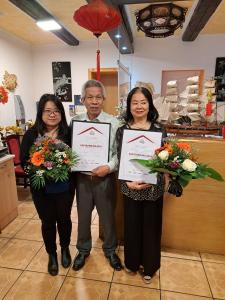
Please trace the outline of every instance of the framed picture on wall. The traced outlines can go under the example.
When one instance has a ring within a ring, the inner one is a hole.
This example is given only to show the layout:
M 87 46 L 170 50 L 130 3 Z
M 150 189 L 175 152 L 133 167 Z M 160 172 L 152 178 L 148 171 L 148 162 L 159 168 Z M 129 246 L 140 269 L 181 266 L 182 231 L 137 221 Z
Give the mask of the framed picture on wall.
M 217 98 L 216 96 L 217 101 L 221 101 L 224 102 L 225 100 L 225 57 L 217 57 L 216 60 L 215 72 L 216 86 L 216 90 Z
M 216 59 L 215 74 L 216 77 L 220 76 L 222 76 L 220 77 L 225 76 L 225 57 L 217 57 Z
M 54 91 L 55 95 L 63 102 L 72 102 L 72 92 L 71 73 L 71 63 L 69 62 L 52 62 L 53 83 Z

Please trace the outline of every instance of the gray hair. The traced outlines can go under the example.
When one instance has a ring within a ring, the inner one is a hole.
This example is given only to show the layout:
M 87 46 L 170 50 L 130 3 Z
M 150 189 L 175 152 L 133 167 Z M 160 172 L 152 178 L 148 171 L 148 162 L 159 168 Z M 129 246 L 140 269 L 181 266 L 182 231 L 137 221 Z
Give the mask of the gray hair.
M 86 89 L 92 87 L 96 87 L 101 89 L 102 95 L 105 100 L 106 96 L 106 91 L 104 86 L 101 82 L 97 80 L 92 79 L 87 81 L 86 81 L 82 87 L 81 95 L 81 99 L 84 99 L 86 96 Z

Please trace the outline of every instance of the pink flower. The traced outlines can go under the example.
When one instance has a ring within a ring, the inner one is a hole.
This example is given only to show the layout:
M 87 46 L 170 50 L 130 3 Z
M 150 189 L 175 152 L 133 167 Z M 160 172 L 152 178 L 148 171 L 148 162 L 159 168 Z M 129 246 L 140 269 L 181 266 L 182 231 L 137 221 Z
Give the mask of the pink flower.
M 45 161 L 47 162 L 44 162 L 44 167 L 45 167 L 49 170 L 51 170 L 53 165 L 53 163 L 49 161 Z

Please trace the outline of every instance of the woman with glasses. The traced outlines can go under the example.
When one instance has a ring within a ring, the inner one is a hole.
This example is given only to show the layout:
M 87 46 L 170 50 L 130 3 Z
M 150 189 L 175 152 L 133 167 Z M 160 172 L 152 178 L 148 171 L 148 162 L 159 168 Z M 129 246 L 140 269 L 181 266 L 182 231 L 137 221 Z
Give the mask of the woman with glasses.
M 31 185 L 32 198 L 42 224 L 42 234 L 46 250 L 49 256 L 48 271 L 53 276 L 58 274 L 58 263 L 56 249 L 57 249 L 56 242 L 56 227 L 58 230 L 59 238 L 61 249 L 61 263 L 64 268 L 68 268 L 71 263 L 71 257 L 69 248 L 72 226 L 71 217 L 70 217 L 74 194 L 74 189 L 71 185 L 71 179 L 67 182 L 55 183 L 53 189 L 51 184 L 46 184 L 44 188 L 38 189 L 34 189 Z M 38 137 L 45 136 L 54 139 L 58 139 L 69 145 L 71 144 L 70 137 L 70 132 L 67 123 L 64 108 L 60 100 L 54 94 L 44 94 L 40 99 L 35 123 L 33 127 L 29 129 L 24 135 L 21 146 L 21 159 L 23 166 L 25 166 L 29 158 L 30 149 Z

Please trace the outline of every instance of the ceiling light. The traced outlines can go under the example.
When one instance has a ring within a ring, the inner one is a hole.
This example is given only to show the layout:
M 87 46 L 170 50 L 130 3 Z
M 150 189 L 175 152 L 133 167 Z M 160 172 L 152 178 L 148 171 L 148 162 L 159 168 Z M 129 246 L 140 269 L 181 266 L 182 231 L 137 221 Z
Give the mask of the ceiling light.
M 160 38 L 169 36 L 174 34 L 174 31 L 178 29 L 178 28 L 182 28 L 184 22 L 187 9 L 176 5 L 172 3 L 165 3 L 161 4 L 154 4 L 150 5 L 143 9 L 135 13 L 136 17 L 136 22 L 138 29 L 144 32 L 146 36 L 154 38 Z
M 124 46 L 123 45 L 122 50 L 127 50 L 127 48 L 128 47 Z
M 115 37 L 115 38 L 120 39 L 122 36 L 120 34 L 116 34 Z
M 39 27 L 45 31 L 47 31 L 58 30 L 62 28 L 55 20 L 44 20 L 42 21 L 37 21 L 36 23 Z

